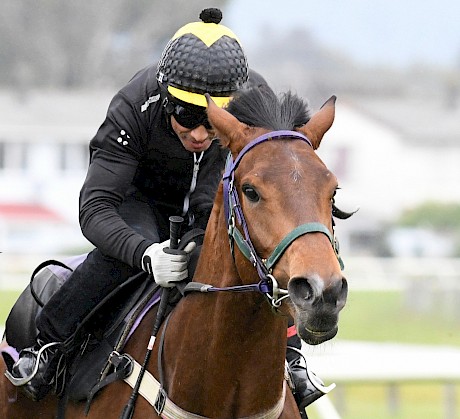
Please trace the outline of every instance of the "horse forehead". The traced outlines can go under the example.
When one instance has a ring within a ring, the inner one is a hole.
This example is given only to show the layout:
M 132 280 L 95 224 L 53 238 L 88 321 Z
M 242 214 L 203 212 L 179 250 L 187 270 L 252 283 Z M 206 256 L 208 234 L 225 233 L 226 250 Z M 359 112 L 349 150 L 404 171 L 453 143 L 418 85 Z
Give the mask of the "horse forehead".
M 250 152 L 242 160 L 243 170 L 253 173 L 257 173 L 258 176 L 279 176 L 284 173 L 288 176 L 293 176 L 294 180 L 298 180 L 302 177 L 316 175 L 323 177 L 328 176 L 330 172 L 311 147 L 306 143 L 300 140 L 285 139 L 287 140 L 274 140 L 261 143 Z

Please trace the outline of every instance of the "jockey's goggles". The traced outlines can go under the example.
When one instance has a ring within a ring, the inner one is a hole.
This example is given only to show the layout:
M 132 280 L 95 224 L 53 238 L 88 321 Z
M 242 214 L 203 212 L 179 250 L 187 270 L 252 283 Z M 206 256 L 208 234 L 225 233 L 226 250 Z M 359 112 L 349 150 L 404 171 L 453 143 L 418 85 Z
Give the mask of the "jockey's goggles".
M 202 125 L 207 129 L 211 129 L 207 116 L 206 109 L 200 106 L 190 105 L 186 106 L 182 105 L 170 100 L 170 102 L 173 106 L 173 110 L 171 114 L 179 124 L 185 128 L 189 129 L 193 129 L 201 125 Z

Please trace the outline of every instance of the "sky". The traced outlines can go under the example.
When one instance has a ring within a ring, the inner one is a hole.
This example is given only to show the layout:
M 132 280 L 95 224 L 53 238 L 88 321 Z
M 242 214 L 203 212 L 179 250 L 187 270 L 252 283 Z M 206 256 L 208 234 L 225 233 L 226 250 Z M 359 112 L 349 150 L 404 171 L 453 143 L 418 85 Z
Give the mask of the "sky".
M 425 64 L 460 68 L 460 0 L 285 0 L 281 1 L 265 0 L 231 0 L 223 11 L 224 15 L 222 23 L 230 27 L 241 40 L 244 46 L 251 46 L 262 41 L 266 30 L 285 32 L 293 28 L 303 28 L 311 33 L 324 46 L 341 51 L 356 61 L 366 65 L 384 65 L 404 67 L 416 64 Z

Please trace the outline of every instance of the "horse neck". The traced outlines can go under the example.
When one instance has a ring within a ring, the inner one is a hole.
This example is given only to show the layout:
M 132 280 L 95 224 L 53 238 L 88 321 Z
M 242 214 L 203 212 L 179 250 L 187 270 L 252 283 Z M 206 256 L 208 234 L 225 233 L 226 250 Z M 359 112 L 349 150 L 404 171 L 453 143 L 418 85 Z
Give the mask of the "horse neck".
M 246 292 L 242 293 L 228 292 L 218 292 L 197 297 L 195 304 L 200 305 L 210 319 L 214 319 L 211 323 L 213 336 L 222 335 L 223 340 L 228 341 L 230 336 L 236 342 L 245 342 L 249 345 L 272 346 L 267 352 L 267 357 L 273 357 L 275 353 L 273 346 L 276 339 L 280 347 L 279 353 L 283 360 L 286 330 L 286 318 L 275 315 L 263 295 L 257 292 Z M 258 274 L 252 264 L 243 257 L 235 245 L 235 259 L 231 254 L 225 216 L 223 209 L 223 195 L 222 184 L 218 191 L 212 213 L 207 228 L 199 262 L 194 277 L 194 281 L 210 284 L 217 287 L 233 286 L 259 282 Z
M 166 335 L 164 353 L 166 388 L 171 399 L 185 410 L 198 413 L 207 417 L 245 417 L 272 408 L 281 396 L 283 384 L 287 321 L 283 317 L 274 315 L 262 295 L 256 292 L 233 293 L 229 292 L 192 293 L 183 298 L 172 313 Z M 250 282 L 258 282 L 258 278 L 251 264 L 235 263 L 229 249 L 227 229 L 222 207 L 222 191 L 220 187 L 208 225 L 198 265 L 193 280 L 219 287 L 244 284 L 247 274 Z
M 185 333 L 189 333 L 189 324 L 193 323 L 200 335 L 204 333 L 217 345 L 221 343 L 228 348 L 230 352 L 235 351 L 232 356 L 236 358 L 241 357 L 241 362 L 245 361 L 244 351 L 258 350 L 261 363 L 264 357 L 271 364 L 278 361 L 283 362 L 286 342 L 286 318 L 273 313 L 264 296 L 257 292 L 221 292 L 191 294 L 181 301 L 172 317 L 173 322 L 178 322 L 179 335 L 184 333 L 184 328 L 179 318 L 186 319 L 187 327 Z M 240 285 L 259 282 L 259 278 L 255 269 L 241 254 L 236 255 L 237 266 L 230 251 L 226 220 L 223 209 L 222 184 L 218 191 L 206 232 L 198 264 L 193 278 L 194 282 L 199 282 L 217 287 Z M 198 351 L 212 351 L 207 343 L 193 342 Z M 190 312 L 195 313 L 191 317 Z

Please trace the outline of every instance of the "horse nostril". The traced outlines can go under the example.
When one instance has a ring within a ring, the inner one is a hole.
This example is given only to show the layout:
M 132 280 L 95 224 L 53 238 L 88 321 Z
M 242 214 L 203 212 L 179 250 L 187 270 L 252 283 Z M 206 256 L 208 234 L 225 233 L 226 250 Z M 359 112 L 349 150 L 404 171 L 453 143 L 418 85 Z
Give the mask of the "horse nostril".
M 346 279 L 344 278 L 342 278 L 341 284 L 341 288 L 338 296 L 336 305 L 341 309 L 342 308 L 345 306 L 346 301 L 348 293 L 348 284 Z
M 311 307 L 320 301 L 338 308 L 340 310 L 345 304 L 347 298 L 348 288 L 347 281 L 343 277 L 335 281 L 326 288 L 325 287 L 324 281 L 313 278 L 300 277 L 296 278 L 292 278 L 288 286 L 289 295 L 294 304 L 304 308 Z
M 343 277 L 340 280 L 336 281 L 324 290 L 323 297 L 324 301 L 335 305 L 339 305 L 344 298 L 346 298 L 347 290 L 347 284 Z
M 348 288 L 348 284 L 346 278 L 343 277 L 342 280 L 342 296 L 346 297 L 347 296 Z
M 311 304 L 314 300 L 316 298 L 314 290 L 310 282 L 307 278 L 297 278 L 293 279 L 289 282 L 288 289 L 291 300 L 296 304 L 301 306 L 307 304 L 305 303 Z

